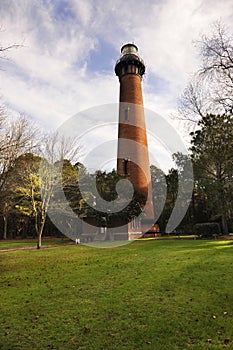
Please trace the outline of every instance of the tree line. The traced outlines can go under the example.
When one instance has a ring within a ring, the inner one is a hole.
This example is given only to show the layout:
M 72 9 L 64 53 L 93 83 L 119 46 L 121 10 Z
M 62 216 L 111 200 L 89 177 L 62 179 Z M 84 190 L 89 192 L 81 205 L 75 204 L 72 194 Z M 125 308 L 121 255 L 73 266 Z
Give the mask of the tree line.
M 101 204 L 96 203 L 95 186 L 101 198 L 108 202 L 117 199 L 116 184 L 121 178 L 114 169 L 108 173 L 98 170 L 93 174 L 89 173 L 83 164 L 72 161 L 73 155 L 79 152 L 78 146 L 74 143 L 72 147 L 70 139 L 66 145 L 55 135 L 44 138 L 44 151 L 48 157 L 39 155 L 39 146 L 35 136 L 35 131 L 27 121 L 21 117 L 8 124 L 4 115 L 4 126 L 1 130 L 1 141 L 0 208 L 0 218 L 1 226 L 0 235 L 1 239 L 14 238 L 38 237 L 38 247 L 40 247 L 42 234 L 49 235 L 62 235 L 53 224 L 47 214 L 51 196 L 55 196 L 57 202 L 62 201 L 60 194 L 61 189 L 57 182 L 57 170 L 61 169 L 62 190 L 65 195 L 65 199 L 75 214 L 84 219 L 94 216 L 98 226 L 112 227 L 117 216 L 126 222 L 130 221 L 133 216 L 139 215 L 145 201 L 144 197 L 135 192 L 131 203 L 123 210 L 111 215 L 103 215 L 104 209 L 101 213 Z M 165 203 L 158 221 L 162 233 L 165 231 L 166 225 L 177 200 L 181 177 L 185 176 L 182 186 L 192 180 L 186 169 L 188 162 L 192 161 L 194 172 L 194 187 L 191 201 L 186 214 L 176 231 L 182 233 L 192 233 L 194 224 L 202 222 L 215 221 L 220 222 L 223 234 L 227 234 L 229 229 L 232 229 L 233 207 L 233 169 L 232 165 L 233 141 L 233 120 L 232 116 L 210 114 L 200 119 L 198 123 L 198 129 L 191 134 L 191 140 L 190 155 L 185 155 L 178 153 L 173 155 L 176 165 L 166 175 L 152 164 L 151 168 L 152 184 L 155 209 L 158 203 Z M 81 182 L 84 190 L 80 191 L 79 185 Z M 56 147 L 60 151 L 53 152 Z M 60 203 L 61 211 L 64 206 Z M 97 213 L 94 207 L 98 208 Z
M 176 201 L 179 185 L 179 178 L 185 174 L 187 182 L 190 179 L 184 169 L 188 161 L 192 161 L 194 175 L 194 185 L 193 192 L 189 207 L 183 220 L 177 228 L 177 231 L 182 233 L 193 233 L 194 225 L 198 223 L 211 222 L 219 222 L 223 235 L 233 231 L 233 116 L 229 115 L 219 115 L 207 114 L 198 121 L 196 131 L 191 133 L 190 155 L 174 154 L 174 159 L 177 165 L 177 168 L 172 169 L 165 175 L 167 187 L 167 197 L 164 209 L 159 219 L 161 229 L 164 230 Z M 159 179 L 158 175 L 155 170 L 155 176 L 152 171 L 152 177 Z M 154 192 L 154 201 L 158 200 Z

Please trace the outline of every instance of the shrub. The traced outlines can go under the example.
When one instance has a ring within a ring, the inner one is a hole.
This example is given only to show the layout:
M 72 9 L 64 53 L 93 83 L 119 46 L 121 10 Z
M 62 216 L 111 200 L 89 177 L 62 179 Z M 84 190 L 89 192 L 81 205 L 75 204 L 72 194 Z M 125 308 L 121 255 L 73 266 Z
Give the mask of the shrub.
M 220 225 L 217 223 L 198 223 L 194 225 L 194 233 L 197 235 L 202 238 L 206 238 L 213 237 L 217 235 L 220 235 L 221 233 Z

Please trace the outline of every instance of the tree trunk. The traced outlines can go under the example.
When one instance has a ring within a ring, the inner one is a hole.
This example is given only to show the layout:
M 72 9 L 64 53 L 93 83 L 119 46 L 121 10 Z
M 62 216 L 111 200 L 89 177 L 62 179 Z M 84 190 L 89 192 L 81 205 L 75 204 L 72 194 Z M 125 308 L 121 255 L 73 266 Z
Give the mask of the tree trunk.
M 228 228 L 226 216 L 226 203 L 224 187 L 224 182 L 221 175 L 222 170 L 221 167 L 221 163 L 219 167 L 217 167 L 217 179 L 219 187 L 219 200 L 221 212 L 221 218 L 223 234 L 226 235 L 228 235 Z
M 8 224 L 8 220 L 9 206 L 7 202 L 7 200 L 4 205 L 3 212 L 4 228 L 3 235 L 3 239 L 6 240 L 7 238 Z
M 223 233 L 224 235 L 228 235 L 229 231 L 228 233 L 228 228 L 226 216 L 225 214 L 222 214 L 221 218 L 222 222 L 222 227 Z
M 42 240 L 42 232 L 40 235 L 40 232 L 38 236 L 37 249 L 40 249 L 41 248 Z
M 40 227 L 41 228 L 37 231 L 38 235 L 37 249 L 40 249 L 42 244 L 42 236 L 45 223 L 46 219 L 46 215 L 44 212 L 42 219 Z M 38 229 L 38 224 L 37 227 Z
M 3 239 L 6 240 L 7 238 L 7 233 L 8 223 L 8 219 L 7 215 L 3 215 L 4 222 L 4 226 Z

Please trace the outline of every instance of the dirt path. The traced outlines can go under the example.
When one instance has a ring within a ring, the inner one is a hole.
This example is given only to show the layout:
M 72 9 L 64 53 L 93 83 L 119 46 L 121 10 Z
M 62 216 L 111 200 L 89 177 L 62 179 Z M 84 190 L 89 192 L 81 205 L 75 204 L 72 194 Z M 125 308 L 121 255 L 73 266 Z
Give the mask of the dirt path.
M 0 253 L 13 252 L 13 251 L 28 250 L 37 250 L 37 246 L 35 245 L 33 246 L 17 247 L 14 248 L 0 249 Z M 56 248 L 57 248 L 61 246 L 67 246 L 76 244 L 74 242 L 70 242 L 70 243 L 59 244 L 55 245 L 41 245 L 43 246 L 39 249 Z
M 4 253 L 17 251 L 26 250 L 36 250 L 37 248 L 37 246 L 35 245 L 33 246 L 18 247 L 12 248 L 0 249 L 0 253 Z M 41 249 L 53 248 L 57 248 L 63 246 L 75 245 L 75 242 L 71 242 L 69 243 L 49 245 L 42 245 Z M 160 237 L 159 240 L 175 240 L 190 239 L 194 239 L 192 238 L 184 238 L 180 237 L 174 238 L 164 237 Z M 216 239 L 220 240 L 233 240 L 233 235 L 228 235 L 224 236 L 221 236 Z

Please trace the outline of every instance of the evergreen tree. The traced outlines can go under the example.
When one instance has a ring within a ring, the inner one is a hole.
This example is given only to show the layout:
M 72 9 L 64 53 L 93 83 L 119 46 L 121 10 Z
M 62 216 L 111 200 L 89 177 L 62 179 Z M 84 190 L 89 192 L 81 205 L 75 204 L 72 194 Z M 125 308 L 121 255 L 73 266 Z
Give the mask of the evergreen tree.
M 233 214 L 232 209 L 233 200 L 232 196 L 233 182 L 233 117 L 225 115 L 216 115 L 208 114 L 198 122 L 199 129 L 192 133 L 191 132 L 192 139 L 191 144 L 192 158 L 194 166 L 196 180 L 198 180 L 198 185 L 206 195 L 206 202 L 213 215 L 220 215 L 222 220 L 222 227 L 224 235 L 228 233 L 227 219 L 231 218 Z

